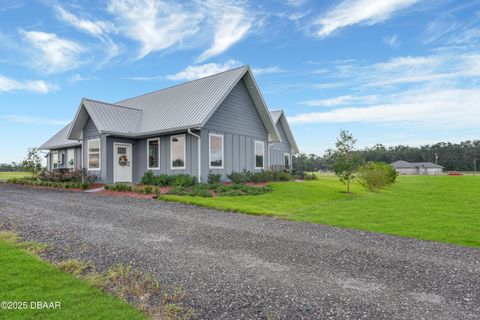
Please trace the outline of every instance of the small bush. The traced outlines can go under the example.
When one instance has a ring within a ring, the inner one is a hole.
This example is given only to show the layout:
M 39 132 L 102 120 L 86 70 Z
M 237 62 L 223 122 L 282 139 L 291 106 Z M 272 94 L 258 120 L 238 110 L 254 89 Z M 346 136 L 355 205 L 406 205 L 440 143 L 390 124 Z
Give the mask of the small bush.
M 194 186 L 197 182 L 197 178 L 193 176 L 191 176 L 187 174 L 179 174 L 172 176 L 173 178 L 173 186 L 180 186 L 185 187 Z
M 303 179 L 306 180 L 317 180 L 317 175 L 315 173 L 311 173 L 305 172 L 303 174 Z
M 247 182 L 247 178 L 246 171 L 242 172 L 237 172 L 233 171 L 229 174 L 227 174 L 227 178 L 230 179 L 233 183 L 238 184 L 244 183 Z
M 63 169 L 54 169 L 49 171 L 45 169 L 38 175 L 38 179 L 45 181 L 60 182 L 71 182 L 82 183 L 82 176 L 85 183 L 93 184 L 94 182 L 98 180 L 98 177 L 94 175 L 89 175 L 85 169 L 81 170 L 73 170 L 67 169 L 61 168 Z
M 384 163 L 374 162 L 369 162 L 360 168 L 357 177 L 359 183 L 369 191 L 376 192 L 385 187 L 394 183 L 398 174 L 394 168 L 390 165 Z
M 208 176 L 208 184 L 220 184 L 221 182 L 221 174 L 211 173 L 209 173 Z
M 75 182 L 59 182 L 40 180 L 36 178 L 35 179 L 27 178 L 15 178 L 7 180 L 7 183 L 34 186 L 46 187 L 62 189 L 84 189 L 84 190 L 89 188 L 91 184 L 86 182 L 85 183 Z
M 193 176 L 186 174 L 169 175 L 163 174 L 156 175 L 151 171 L 147 171 L 141 178 L 141 183 L 145 185 L 156 186 L 182 186 L 186 187 L 195 185 L 197 182 L 197 178 Z
M 263 170 L 259 172 L 253 172 L 245 170 L 241 172 L 233 172 L 227 175 L 227 178 L 231 180 L 235 184 L 242 184 L 248 182 L 258 183 L 262 183 L 274 181 L 290 181 L 295 178 L 288 172 L 282 171 L 265 171 Z

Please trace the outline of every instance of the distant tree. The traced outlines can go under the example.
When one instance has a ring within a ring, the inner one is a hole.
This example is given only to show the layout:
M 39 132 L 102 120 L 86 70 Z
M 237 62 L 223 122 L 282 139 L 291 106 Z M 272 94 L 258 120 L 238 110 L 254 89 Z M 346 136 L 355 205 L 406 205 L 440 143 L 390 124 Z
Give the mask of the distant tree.
M 39 174 L 42 168 L 41 162 L 40 151 L 39 149 L 35 147 L 30 147 L 32 148 L 28 148 L 26 157 L 25 158 L 22 163 L 22 165 L 25 169 L 27 172 L 31 172 L 34 175 Z
M 357 140 L 354 138 L 352 134 L 345 130 L 342 130 L 339 137 L 337 138 L 335 154 L 335 161 L 333 167 L 335 174 L 339 177 L 340 181 L 346 184 L 347 188 L 347 193 L 350 193 L 350 185 L 351 181 L 354 177 L 354 173 L 355 173 L 362 162 L 362 158 L 360 157 L 359 153 L 355 151 L 355 144 Z

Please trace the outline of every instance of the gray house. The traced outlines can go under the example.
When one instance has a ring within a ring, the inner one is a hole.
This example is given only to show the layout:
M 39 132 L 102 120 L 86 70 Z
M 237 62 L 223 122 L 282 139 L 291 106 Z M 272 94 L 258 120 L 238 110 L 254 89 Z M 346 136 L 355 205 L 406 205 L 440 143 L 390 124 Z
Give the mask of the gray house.
M 233 171 L 258 171 L 291 167 L 291 156 L 299 151 L 282 110 L 270 113 L 248 65 L 239 68 L 114 103 L 108 103 L 83 98 L 72 121 L 39 148 L 48 150 L 47 168 L 51 170 L 63 168 L 76 169 L 85 168 L 89 174 L 97 175 L 102 183 L 129 182 L 139 182 L 142 175 L 150 169 L 155 173 L 172 174 L 185 173 L 197 176 L 199 181 L 205 182 L 209 172 L 220 173 L 223 177 Z
M 422 162 L 412 163 L 400 160 L 392 163 L 391 164 L 399 174 L 408 175 L 435 175 L 443 173 L 443 166 L 430 162 Z

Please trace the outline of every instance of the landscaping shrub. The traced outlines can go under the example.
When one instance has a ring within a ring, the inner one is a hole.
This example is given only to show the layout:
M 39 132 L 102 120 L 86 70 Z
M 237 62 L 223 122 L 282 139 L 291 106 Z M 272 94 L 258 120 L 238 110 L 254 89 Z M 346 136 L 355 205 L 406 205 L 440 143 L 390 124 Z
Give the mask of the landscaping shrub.
M 180 186 L 185 187 L 194 186 L 196 183 L 197 185 L 197 178 L 193 176 L 191 176 L 187 174 L 179 174 L 171 176 L 173 177 L 173 186 Z
M 221 174 L 211 173 L 209 173 L 208 176 L 208 184 L 220 184 L 221 182 Z
M 232 196 L 255 195 L 262 194 L 271 191 L 271 188 L 267 186 L 263 187 L 250 186 L 243 184 L 233 184 L 229 185 L 217 184 L 212 184 L 208 185 L 204 184 L 198 184 L 191 187 L 179 187 L 181 186 L 173 187 L 167 194 L 178 195 L 198 196 L 203 197 L 212 197 L 211 191 L 215 192 L 217 196 Z
M 231 180 L 234 184 L 240 184 L 248 182 L 258 183 L 276 181 L 290 181 L 295 178 L 288 172 L 282 171 L 265 171 L 263 170 L 259 172 L 253 172 L 245 170 L 241 172 L 237 172 L 233 171 L 232 173 L 227 175 L 227 178 Z
M 54 188 L 65 189 L 84 189 L 84 190 L 89 188 L 91 184 L 86 182 L 85 183 L 75 182 L 60 182 L 48 181 L 40 180 L 36 178 L 32 179 L 33 178 L 15 178 L 7 180 L 7 183 L 18 184 L 22 185 L 37 186 Z
M 141 178 L 141 183 L 145 185 L 162 186 L 171 186 L 173 182 L 173 176 L 164 174 L 155 175 L 152 171 L 147 171 Z
M 118 183 L 116 184 L 112 184 L 106 185 L 104 186 L 105 190 L 117 191 L 124 192 L 132 192 L 140 194 L 160 194 L 160 188 L 155 186 L 147 185 L 139 185 L 135 186 L 127 185 L 123 183 Z
M 193 176 L 186 174 L 169 175 L 163 174 L 156 175 L 151 171 L 147 171 L 141 178 L 141 183 L 145 185 L 158 186 L 194 186 L 197 182 L 197 178 Z
M 390 165 L 384 163 L 374 162 L 369 162 L 360 168 L 357 175 L 357 178 L 360 184 L 368 190 L 373 192 L 377 192 L 382 188 L 389 185 L 394 183 L 398 174 L 394 168 Z
M 306 180 L 317 180 L 317 175 L 315 173 L 311 173 L 305 172 L 303 174 L 303 179 Z
M 82 183 L 82 175 L 84 183 L 92 184 L 99 179 L 97 176 L 87 174 L 86 170 L 80 170 L 60 169 L 56 169 L 49 171 L 44 169 L 38 176 L 38 179 L 45 181 L 60 182 L 73 182 Z

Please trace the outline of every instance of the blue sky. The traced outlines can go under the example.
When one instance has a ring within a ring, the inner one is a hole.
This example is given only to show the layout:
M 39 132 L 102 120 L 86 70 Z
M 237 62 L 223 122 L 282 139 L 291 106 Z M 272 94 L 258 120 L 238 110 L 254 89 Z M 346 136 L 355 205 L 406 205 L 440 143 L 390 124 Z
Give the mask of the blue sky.
M 428 0 L 360 0 L 326 1 L 302 0 L 274 1 L 197 0 L 189 1 L 122 0 L 98 1 L 0 1 L 0 162 L 20 161 L 27 147 L 40 145 L 72 119 L 82 97 L 113 102 L 245 64 L 250 65 L 271 110 L 282 108 L 287 114 L 301 151 L 320 153 L 333 145 L 340 129 L 348 129 L 357 137 L 359 146 L 408 144 L 412 145 L 480 138 L 480 1 Z

